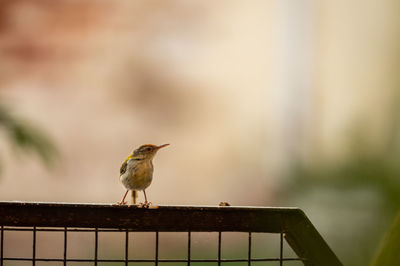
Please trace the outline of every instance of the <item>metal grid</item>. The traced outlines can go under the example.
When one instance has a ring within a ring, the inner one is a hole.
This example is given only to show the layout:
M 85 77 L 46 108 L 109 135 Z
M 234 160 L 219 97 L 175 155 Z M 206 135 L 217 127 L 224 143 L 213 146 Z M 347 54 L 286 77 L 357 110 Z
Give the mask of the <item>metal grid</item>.
M 101 229 L 97 228 L 91 229 L 69 228 L 39 228 L 41 227 L 24 228 L 4 226 L 1 226 L 0 242 L 0 266 L 3 266 L 3 261 L 31 261 L 34 266 L 38 261 L 47 262 L 63 262 L 63 265 L 67 265 L 67 262 L 93 262 L 95 266 L 100 262 L 116 262 L 128 264 L 130 262 L 150 262 L 156 265 L 161 262 L 180 263 L 187 263 L 187 265 L 191 265 L 191 263 L 203 262 L 204 263 L 215 263 L 219 264 L 229 262 L 247 262 L 248 266 L 253 262 L 279 262 L 281 266 L 286 261 L 302 261 L 303 259 L 296 257 L 284 257 L 283 247 L 284 239 L 284 234 L 280 232 L 279 251 L 279 257 L 261 258 L 252 258 L 252 233 L 248 231 L 248 237 L 247 258 L 235 259 L 223 259 L 221 255 L 222 245 L 222 240 L 223 232 L 218 232 L 218 254 L 216 259 L 195 259 L 191 257 L 192 236 L 191 238 L 192 231 L 187 232 L 187 259 L 163 259 L 159 258 L 159 231 L 154 232 L 155 236 L 155 244 L 154 259 L 141 259 L 129 258 L 129 233 L 137 232 L 127 229 Z M 32 232 L 32 257 L 10 257 L 4 256 L 4 247 L 6 244 L 4 240 L 4 234 L 8 231 L 27 231 Z M 99 240 L 98 236 L 99 232 L 125 232 L 124 247 L 124 259 L 98 259 L 98 252 Z M 79 258 L 67 258 L 68 250 L 68 232 L 92 232 L 94 235 L 94 251 L 93 258 L 77 259 Z M 63 258 L 45 258 L 36 256 L 37 244 L 37 232 L 63 232 Z
M 5 266 L 5 262 L 14 261 L 23 261 L 32 262 L 32 266 L 39 262 L 55 262 L 72 265 L 68 262 L 88 262 L 97 265 L 104 262 L 115 263 L 153 263 L 157 266 L 161 263 L 184 263 L 188 265 L 195 263 L 206 263 L 204 265 L 238 263 L 252 265 L 256 262 L 263 262 L 267 265 L 283 265 L 287 262 L 297 261 L 307 265 L 341 265 L 340 261 L 335 256 L 303 213 L 299 209 L 281 208 L 198 207 L 166 206 L 151 209 L 145 209 L 129 206 L 62 204 L 20 203 L 0 203 L 0 266 Z M 160 232 L 184 232 L 187 236 L 187 245 L 186 258 L 174 259 L 167 259 L 159 257 L 160 237 Z M 63 232 L 63 258 L 37 257 L 37 232 Z M 210 259 L 192 258 L 192 232 L 214 232 L 218 234 L 216 258 Z M 8 244 L 4 236 L 11 231 L 23 231 L 32 233 L 32 256 L 5 256 L 4 247 Z M 99 258 L 99 232 L 116 233 L 124 233 L 124 256 L 119 259 L 109 259 Z M 68 241 L 70 232 L 88 232 L 94 235 L 94 248 L 92 258 L 69 258 Z M 247 234 L 247 256 L 240 258 L 223 258 L 221 254 L 224 232 L 239 232 Z M 150 259 L 139 259 L 129 255 L 129 241 L 130 237 L 134 238 L 137 232 L 154 233 L 155 239 L 154 257 Z M 253 258 L 253 236 L 254 232 L 261 233 L 278 234 L 279 256 L 257 258 Z M 284 250 L 284 238 L 298 256 L 294 257 L 285 257 Z

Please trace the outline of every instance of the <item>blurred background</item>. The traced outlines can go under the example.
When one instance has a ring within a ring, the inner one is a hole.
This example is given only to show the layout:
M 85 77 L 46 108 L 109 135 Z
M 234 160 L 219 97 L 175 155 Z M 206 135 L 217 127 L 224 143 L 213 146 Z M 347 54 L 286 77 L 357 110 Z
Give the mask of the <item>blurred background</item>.
M 319 1 L 315 0 L 191 1 L 71 0 L 0 0 L 0 170 L 0 200 L 113 203 L 121 199 L 124 189 L 119 182 L 119 167 L 128 154 L 143 143 L 172 144 L 155 157 L 154 181 L 146 193 L 153 204 L 214 205 L 227 200 L 231 205 L 260 206 L 296 206 L 302 208 L 345 265 L 368 265 L 400 205 L 400 116 L 399 66 L 400 52 L 400 2 L 396 0 Z

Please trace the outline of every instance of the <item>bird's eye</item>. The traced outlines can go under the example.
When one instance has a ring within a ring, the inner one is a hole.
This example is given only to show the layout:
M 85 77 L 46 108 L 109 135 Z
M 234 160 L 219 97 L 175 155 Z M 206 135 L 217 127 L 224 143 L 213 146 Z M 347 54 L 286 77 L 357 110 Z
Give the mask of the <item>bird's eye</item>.
M 152 148 L 148 147 L 144 150 L 147 151 L 151 151 L 151 149 Z

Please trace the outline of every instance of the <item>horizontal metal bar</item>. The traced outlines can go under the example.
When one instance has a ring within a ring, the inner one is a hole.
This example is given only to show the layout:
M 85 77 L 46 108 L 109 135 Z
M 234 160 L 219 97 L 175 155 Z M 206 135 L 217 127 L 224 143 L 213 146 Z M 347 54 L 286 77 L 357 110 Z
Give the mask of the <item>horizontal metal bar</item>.
M 283 220 L 292 215 L 301 215 L 302 211 L 296 208 L 221 207 L 166 206 L 159 206 L 155 208 L 140 208 L 136 206 L 126 206 L 91 204 L 68 204 L 46 203 L 4 202 L 0 202 L 0 224 L 11 226 L 31 226 L 46 227 L 120 228 L 142 231 L 222 231 L 265 232 L 278 233 L 283 230 Z
M 65 259 L 57 258 L 36 258 L 35 261 L 40 261 L 47 262 L 45 261 L 63 262 Z M 280 258 L 260 258 L 258 259 L 251 259 L 252 263 L 253 262 L 280 261 Z M 188 259 L 158 259 L 157 262 L 188 262 Z M 10 258 L 5 257 L 3 260 L 14 261 L 32 261 L 32 258 L 22 258 L 8 257 Z M 97 259 L 96 262 L 125 262 L 125 259 Z M 94 259 L 66 259 L 67 262 L 94 262 Z M 129 259 L 128 262 L 156 262 L 156 259 Z M 190 262 L 218 262 L 218 259 L 191 259 Z M 221 259 L 220 262 L 248 262 L 248 259 Z M 303 261 L 299 258 L 282 258 L 283 261 Z

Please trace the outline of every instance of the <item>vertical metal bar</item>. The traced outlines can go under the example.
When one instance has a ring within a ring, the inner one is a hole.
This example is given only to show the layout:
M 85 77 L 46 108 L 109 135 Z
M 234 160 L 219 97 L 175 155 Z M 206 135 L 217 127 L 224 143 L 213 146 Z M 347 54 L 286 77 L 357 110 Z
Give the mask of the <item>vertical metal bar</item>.
M 67 254 L 67 227 L 64 227 L 64 249 L 63 262 L 63 266 L 66 266 L 67 262 L 66 264 Z
M 186 265 L 190 266 L 191 262 L 191 233 L 189 230 L 188 235 L 188 255 L 187 253 L 188 264 Z
M 4 227 L 2 224 L 1 228 L 0 237 L 0 246 L 1 244 L 0 251 L 0 266 L 3 266 L 3 258 L 4 242 Z
M 248 265 L 250 266 L 251 264 L 251 254 L 252 240 L 252 236 L 251 232 L 249 232 L 248 241 Z
M 280 266 L 284 265 L 283 264 L 283 234 L 281 231 L 280 236 Z
M 125 266 L 128 266 L 128 259 L 129 245 L 128 247 L 129 241 L 129 232 L 127 228 L 125 238 Z
M 159 251 L 159 233 L 160 232 L 156 231 L 156 238 L 155 253 L 155 266 L 158 266 L 158 261 L 159 257 L 158 259 L 159 253 L 158 255 Z
M 96 226 L 95 231 L 95 248 L 94 261 L 94 265 L 97 266 L 98 260 L 98 229 Z
M 221 247 L 222 233 L 220 232 L 218 232 L 218 266 L 222 265 L 221 264 Z
M 36 264 L 36 226 L 34 226 L 33 229 L 33 248 L 32 261 L 32 265 L 35 266 Z

